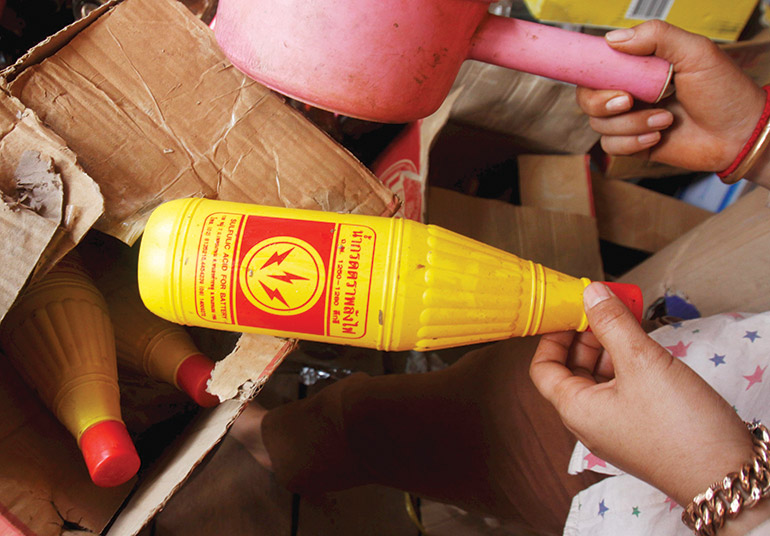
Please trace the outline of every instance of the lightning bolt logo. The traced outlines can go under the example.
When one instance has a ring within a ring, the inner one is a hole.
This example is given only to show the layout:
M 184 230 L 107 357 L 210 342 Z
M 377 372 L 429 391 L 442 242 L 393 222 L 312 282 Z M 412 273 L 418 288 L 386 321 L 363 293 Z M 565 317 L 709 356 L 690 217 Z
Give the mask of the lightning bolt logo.
M 291 273 L 284 270 L 284 275 L 270 275 L 269 277 L 273 278 L 277 280 L 285 282 L 292 285 L 294 280 L 308 280 L 308 278 L 296 275 Z
M 275 289 L 271 289 L 261 281 L 259 281 L 265 292 L 271 301 L 277 299 L 287 307 L 289 306 L 285 299 L 278 288 Z
M 312 245 L 297 237 L 287 236 L 272 236 L 254 245 L 244 257 L 239 278 L 245 297 L 256 307 L 270 314 L 287 316 L 300 314 L 314 307 L 323 294 L 326 272 L 323 259 Z
M 279 255 L 276 251 L 260 269 L 263 269 L 273 264 L 280 265 L 286 258 L 294 249 L 293 247 L 280 254 Z

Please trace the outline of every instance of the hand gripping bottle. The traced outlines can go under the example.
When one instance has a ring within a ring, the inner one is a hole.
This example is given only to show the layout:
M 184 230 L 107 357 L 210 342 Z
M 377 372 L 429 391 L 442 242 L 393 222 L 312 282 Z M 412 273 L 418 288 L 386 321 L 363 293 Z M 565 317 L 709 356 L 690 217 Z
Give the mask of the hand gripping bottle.
M 139 286 L 142 299 L 151 311 L 173 322 L 217 329 L 251 332 L 389 350 L 428 350 L 564 330 L 585 330 L 588 326 L 581 295 L 590 280 L 574 278 L 441 228 L 407 220 L 270 207 L 201 199 L 182 199 L 162 204 L 150 217 L 143 236 L 139 256 Z M 613 285 L 613 290 L 641 317 L 641 291 L 633 285 Z
M 148 311 L 141 302 L 135 280 L 104 293 L 114 327 L 118 362 L 122 365 L 151 377 L 173 385 L 186 393 L 202 407 L 212 407 L 219 403 L 218 398 L 205 390 L 215 363 L 199 351 L 185 329 L 178 325 L 162 319 Z
M 102 487 L 117 486 L 129 480 L 138 472 L 140 460 L 121 417 L 114 337 L 105 301 L 83 269 L 77 256 L 71 253 L 39 281 L 30 286 L 9 312 L 0 327 L 0 343 L 4 352 L 29 384 L 34 387 L 44 402 L 77 440 L 93 482 Z

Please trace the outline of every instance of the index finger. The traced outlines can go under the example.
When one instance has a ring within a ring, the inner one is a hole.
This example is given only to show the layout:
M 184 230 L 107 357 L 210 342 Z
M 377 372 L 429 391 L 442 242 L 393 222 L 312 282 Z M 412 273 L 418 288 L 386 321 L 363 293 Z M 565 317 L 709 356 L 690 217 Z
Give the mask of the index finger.
M 600 118 L 613 116 L 630 111 L 634 103 L 633 99 L 628 93 L 618 90 L 595 90 L 584 87 L 578 87 L 576 93 L 577 102 L 580 107 L 587 115 Z
M 561 332 L 542 336 L 530 366 L 530 377 L 538 390 L 556 409 L 560 410 L 562 402 L 584 388 L 596 385 L 596 381 L 580 376 L 576 376 L 566 365 L 570 348 L 575 336 L 574 332 Z

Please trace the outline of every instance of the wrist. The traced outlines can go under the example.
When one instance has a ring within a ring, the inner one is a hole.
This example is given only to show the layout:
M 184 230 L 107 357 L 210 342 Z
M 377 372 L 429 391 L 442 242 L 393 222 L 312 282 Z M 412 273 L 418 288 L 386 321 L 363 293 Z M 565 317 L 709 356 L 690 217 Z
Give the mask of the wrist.
M 718 533 L 719 536 L 743 536 L 749 531 L 757 527 L 770 518 L 770 500 L 766 499 L 759 503 L 753 508 L 744 512 L 733 520 L 728 521 Z
M 684 507 L 691 503 L 695 497 L 702 493 L 716 482 L 720 481 L 728 474 L 738 470 L 751 459 L 753 452 L 753 446 L 750 434 L 743 428 L 741 437 L 728 440 L 722 440 L 698 447 L 694 446 L 697 450 L 693 452 L 691 457 L 680 462 L 686 470 L 686 474 L 680 475 L 671 485 L 668 491 L 669 496 L 679 504 Z
M 752 454 L 744 462 L 696 496 L 690 503 L 686 504 L 681 520 L 698 535 L 709 536 L 731 534 L 742 534 L 763 522 L 770 513 L 767 505 L 770 494 L 770 432 L 761 424 L 747 424 L 752 442 Z
M 748 176 L 757 165 L 759 160 L 763 157 L 770 142 L 770 85 L 763 87 L 762 93 L 764 98 L 762 102 L 762 111 L 757 122 L 737 156 L 727 168 L 717 174 L 727 184 L 732 184 L 743 178 Z
M 685 507 L 699 494 L 728 474 L 737 470 L 751 459 L 753 452 L 752 436 L 745 424 L 731 408 L 727 406 L 711 413 L 708 417 L 691 416 L 689 421 L 676 424 L 677 428 L 668 432 L 668 436 L 675 438 L 673 443 L 664 442 L 661 446 L 661 456 L 648 461 L 647 471 L 640 467 L 639 475 L 679 504 Z

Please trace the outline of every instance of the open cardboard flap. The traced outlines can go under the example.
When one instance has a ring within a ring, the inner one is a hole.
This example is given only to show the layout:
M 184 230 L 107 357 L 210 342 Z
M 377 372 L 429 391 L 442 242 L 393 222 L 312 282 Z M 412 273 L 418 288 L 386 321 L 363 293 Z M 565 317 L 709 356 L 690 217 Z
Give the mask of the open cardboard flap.
M 67 141 L 87 173 L 99 183 L 105 199 L 105 214 L 95 227 L 130 244 L 138 238 L 152 209 L 167 200 L 195 195 L 279 206 L 374 214 L 392 213 L 396 202 L 391 193 L 380 186 L 369 171 L 271 91 L 243 75 L 227 61 L 217 47 L 212 31 L 176 1 L 126 0 L 102 15 L 102 9 L 89 18 L 90 24 L 80 23 L 61 31 L 42 45 L 51 55 L 45 57 L 35 49 L 4 73 L 8 90 Z M 354 180 L 359 187 L 345 187 Z
M 518 206 L 504 202 L 473 197 L 440 188 L 429 188 L 429 222 L 475 239 L 575 277 L 587 277 L 593 280 L 603 280 L 603 274 L 596 220 L 589 216 L 572 213 L 560 212 L 529 206 Z
M 31 148 L 49 157 L 63 184 L 62 224 L 53 223 L 25 208 L 24 219 L 0 205 L 0 232 L 11 237 L 2 254 L 11 256 L 0 293 L 0 307 L 8 307 L 60 227 L 68 232 L 58 243 L 71 248 L 92 225 L 130 245 L 137 240 L 152 209 L 167 200 L 193 195 L 271 205 L 390 216 L 398 209 L 399 200 L 351 155 L 284 102 L 281 97 L 239 73 L 218 50 L 211 30 L 174 0 L 114 0 L 46 40 L 2 73 L 4 89 L 13 96 L 0 103 L 0 131 L 4 145 L 0 161 L 0 176 L 17 168 L 22 149 Z M 22 534 L 59 534 L 73 527 L 113 535 L 137 534 L 224 434 L 231 423 L 285 355 L 293 349 L 294 341 L 244 334 L 216 365 L 208 390 L 226 401 L 214 409 L 197 411 L 193 420 L 154 463 L 143 466 L 136 485 L 103 492 L 86 480 L 82 488 L 70 483 L 68 472 L 55 470 L 60 464 L 88 479 L 78 448 L 64 448 L 66 434 L 51 441 L 46 430 L 60 425 L 16 405 L 8 410 L 31 424 L 28 436 L 6 432 L 7 449 L 20 457 L 4 457 L 6 467 L 30 475 L 29 492 L 17 493 L 18 485 L 0 486 L 0 520 Z M 23 457 L 26 441 L 50 441 L 69 461 L 50 456 L 51 464 L 35 468 L 35 461 Z M 32 528 L 20 518 L 42 504 L 53 513 Z M 24 139 L 42 128 L 36 116 L 52 129 L 28 147 Z M 95 492 L 105 493 L 110 501 L 91 500 Z M 114 519 L 120 502 L 131 496 Z
M 598 171 L 593 177 L 593 187 L 600 237 L 610 242 L 645 252 L 657 252 L 693 228 L 712 217 L 713 213 L 677 199 L 622 180 L 607 179 Z
M 575 86 L 534 75 L 475 61 L 465 61 L 453 86 L 462 89 L 453 107 L 450 120 L 512 136 L 525 149 L 534 152 L 584 154 L 598 141 L 599 135 L 590 128 L 588 117 L 582 113 L 575 100 Z
M 0 284 L 0 320 L 4 316 L 37 264 L 39 273 L 43 273 L 79 241 L 102 213 L 103 201 L 96 183 L 78 166 L 75 155 L 61 138 L 42 125 L 32 110 L 27 109 L 16 99 L 0 92 L 0 188 L 2 195 L 0 206 L 0 233 L 3 243 L 0 259 L 4 274 Z

